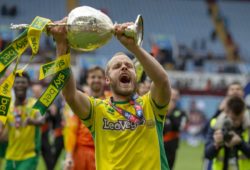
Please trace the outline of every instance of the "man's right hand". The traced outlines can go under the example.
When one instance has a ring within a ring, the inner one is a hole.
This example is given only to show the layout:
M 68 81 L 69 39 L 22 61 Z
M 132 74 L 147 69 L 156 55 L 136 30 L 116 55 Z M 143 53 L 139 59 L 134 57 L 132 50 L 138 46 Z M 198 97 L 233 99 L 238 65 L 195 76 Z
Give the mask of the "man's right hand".
M 69 48 L 68 42 L 67 39 L 67 33 L 66 26 L 50 26 L 52 27 L 48 27 L 48 29 L 47 29 L 49 33 L 53 36 L 56 43 L 57 49 L 57 55 L 60 56 L 66 54 Z M 56 24 L 65 23 L 67 22 L 67 17 L 63 18 L 63 19 L 59 21 L 55 21 L 54 23 Z
M 66 41 L 66 35 L 67 31 L 66 30 L 66 26 L 49 26 L 47 29 L 48 32 L 53 35 L 54 38 L 56 42 Z M 67 21 L 67 17 L 66 17 L 61 20 L 52 22 L 55 24 L 59 24 L 66 23 Z
M 217 149 L 223 144 L 223 134 L 221 129 L 219 129 L 215 131 L 213 136 L 214 140 L 214 143 Z

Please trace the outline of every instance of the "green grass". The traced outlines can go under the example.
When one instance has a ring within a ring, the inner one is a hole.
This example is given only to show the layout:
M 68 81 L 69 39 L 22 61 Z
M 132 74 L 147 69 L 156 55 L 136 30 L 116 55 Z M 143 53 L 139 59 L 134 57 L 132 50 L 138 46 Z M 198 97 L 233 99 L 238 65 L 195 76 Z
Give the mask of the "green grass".
M 62 165 L 65 153 L 63 151 L 59 158 L 57 164 L 55 168 L 55 170 L 62 170 Z M 46 167 L 43 159 L 41 155 L 40 157 L 37 170 L 46 170 Z M 0 163 L 0 170 L 4 170 L 5 164 L 4 160 L 2 163 L 2 166 Z
M 193 147 L 189 145 L 185 142 L 181 142 L 179 148 L 179 149 L 177 152 L 177 158 L 175 164 L 174 170 L 201 170 L 202 168 L 202 163 L 203 159 L 202 158 L 204 151 L 204 146 L 202 145 L 196 146 L 198 147 Z
M 202 168 L 202 161 L 203 149 L 203 145 L 199 145 L 198 147 L 194 147 L 190 146 L 185 142 L 181 142 L 177 154 L 177 159 L 175 163 L 175 169 L 173 170 L 201 170 Z M 56 166 L 55 170 L 61 170 L 62 168 L 62 163 L 64 155 L 64 153 L 62 153 Z M 40 156 L 39 164 L 37 170 L 46 170 L 44 162 L 42 158 Z M 2 167 L 0 165 L 1 170 L 5 169 L 3 164 Z

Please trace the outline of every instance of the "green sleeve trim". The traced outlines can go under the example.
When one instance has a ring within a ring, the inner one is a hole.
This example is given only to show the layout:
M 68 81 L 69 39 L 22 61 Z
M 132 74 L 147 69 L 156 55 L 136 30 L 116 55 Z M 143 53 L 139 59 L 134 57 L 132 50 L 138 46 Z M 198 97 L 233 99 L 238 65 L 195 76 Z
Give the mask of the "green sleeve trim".
M 161 120 L 163 121 L 165 117 L 165 115 L 158 115 Z
M 158 105 L 152 98 L 152 100 L 157 109 L 159 109 L 159 110 L 164 108 L 169 104 L 166 104 L 162 106 Z
M 86 121 L 90 119 L 92 114 L 92 103 L 90 109 L 88 116 L 86 116 L 88 117 L 81 120 Z M 90 102 L 91 104 L 91 101 Z
M 115 101 L 112 103 L 117 104 L 128 104 L 130 102 L 128 101 Z
M 156 123 L 156 127 L 157 133 L 159 144 L 160 154 L 159 152 L 160 156 L 161 170 L 170 170 L 168 163 L 168 162 L 165 151 L 164 146 L 163 137 L 162 133 L 163 135 L 163 123 L 159 121 L 155 118 Z

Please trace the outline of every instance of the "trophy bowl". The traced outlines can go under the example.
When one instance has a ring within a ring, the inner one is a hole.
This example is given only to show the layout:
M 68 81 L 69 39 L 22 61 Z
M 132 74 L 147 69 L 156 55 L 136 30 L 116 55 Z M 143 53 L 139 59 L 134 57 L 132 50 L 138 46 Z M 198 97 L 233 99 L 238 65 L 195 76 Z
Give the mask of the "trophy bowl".
M 67 38 L 71 47 L 71 48 L 75 49 L 79 51 L 92 51 L 104 45 L 111 39 L 114 32 L 114 25 L 109 17 L 101 11 L 88 6 L 82 6 L 74 9 L 69 13 L 66 26 L 67 30 Z M 143 37 L 143 20 L 141 15 L 138 16 L 134 24 L 128 27 L 125 31 L 126 36 L 134 38 L 138 45 L 141 45 Z
M 90 7 L 86 6 L 81 6 L 83 7 L 78 7 L 74 9 L 69 13 L 67 21 L 67 38 L 71 47 L 71 48 L 82 51 L 91 51 L 102 46 L 108 42 L 112 37 L 113 24 L 109 17 L 100 11 Z

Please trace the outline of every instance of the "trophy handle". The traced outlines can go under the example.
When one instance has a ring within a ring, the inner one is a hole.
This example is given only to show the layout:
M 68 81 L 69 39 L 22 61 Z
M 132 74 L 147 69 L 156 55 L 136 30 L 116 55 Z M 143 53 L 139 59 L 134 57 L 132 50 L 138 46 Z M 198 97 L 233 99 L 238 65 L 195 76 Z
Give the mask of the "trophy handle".
M 10 28 L 11 29 L 17 30 L 29 28 L 28 27 L 31 25 L 27 24 L 15 24 L 11 23 Z M 68 26 L 68 24 L 66 23 L 56 23 L 58 24 L 53 23 L 49 23 L 45 26 L 47 27 L 60 26 Z
M 129 37 L 134 38 L 137 44 L 137 45 L 141 46 L 142 45 L 144 30 L 143 23 L 143 19 L 141 15 L 138 15 L 136 19 L 135 24 L 132 25 L 127 27 L 125 30 L 125 35 Z

